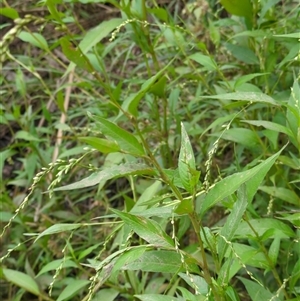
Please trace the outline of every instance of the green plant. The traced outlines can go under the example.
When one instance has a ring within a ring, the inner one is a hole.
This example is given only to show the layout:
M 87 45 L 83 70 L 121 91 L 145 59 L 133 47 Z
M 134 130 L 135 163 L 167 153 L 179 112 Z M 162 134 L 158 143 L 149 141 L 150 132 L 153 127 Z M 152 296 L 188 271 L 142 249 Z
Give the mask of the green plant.
M 40 138 L 54 133 L 45 126 L 36 134 L 35 115 L 24 123 L 19 122 L 21 130 L 13 134 L 16 141 L 27 141 L 13 144 L 3 154 L 3 161 L 16 154 L 18 148 L 28 148 L 30 153 L 24 160 L 25 171 L 14 180 L 29 178 L 39 169 L 28 194 L 18 206 L 15 214 L 11 214 L 14 203 L 7 194 L 3 194 L 4 221 L 3 238 L 8 231 L 13 231 L 12 245 L 5 243 L 7 251 L 2 255 L 1 277 L 21 288 L 13 299 L 20 300 L 26 291 L 45 300 L 114 300 L 118 296 L 128 300 L 296 300 L 299 293 L 299 233 L 300 105 L 298 33 L 294 33 L 298 9 L 291 0 L 281 8 L 290 12 L 285 20 L 270 6 L 277 1 L 239 1 L 246 5 L 231 7 L 231 1 L 220 1 L 224 8 L 235 16 L 222 19 L 213 2 L 185 6 L 186 22 L 176 26 L 176 2 L 173 15 L 155 1 L 108 1 L 122 16 L 107 20 L 78 37 L 67 28 L 69 19 L 80 25 L 71 9 L 76 1 L 61 1 L 62 8 L 53 1 L 45 1 L 50 16 L 37 20 L 46 28 L 48 22 L 55 24 L 63 36 L 51 41 L 25 27 L 34 17 L 19 19 L 17 11 L 7 7 L 3 14 L 15 20 L 16 25 L 3 39 L 2 46 L 7 58 L 13 61 L 18 79 L 14 88 L 22 96 L 26 96 L 25 70 L 44 87 L 44 93 L 55 100 L 60 112 L 52 119 L 44 105 L 42 112 L 50 126 L 62 120 L 55 143 L 44 156 L 39 150 L 48 143 Z M 40 62 L 7 52 L 16 35 L 30 46 L 37 47 L 51 58 L 51 63 L 59 67 L 58 76 L 68 76 L 68 84 L 55 89 L 40 76 L 41 69 L 33 67 Z M 44 216 L 36 231 L 29 223 L 37 224 L 32 215 L 23 214 L 32 198 L 38 198 L 39 207 Z M 3 123 L 20 119 L 20 107 L 5 105 L 2 109 Z M 202 21 L 208 34 L 200 34 L 197 22 Z M 68 105 L 70 96 L 77 101 L 78 107 Z M 33 237 L 34 243 L 20 235 L 19 231 Z M 13 253 L 22 254 L 19 260 L 11 260 Z M 39 187 L 46 187 L 47 193 L 41 196 Z M 61 140 L 62 131 L 68 131 L 67 139 Z M 56 55 L 56 49 L 61 49 L 64 57 Z M 77 147 L 67 145 L 69 141 L 79 143 Z M 67 114 L 69 127 L 63 126 Z M 25 273 L 21 265 L 26 256 Z M 46 295 L 47 285 L 51 296 Z M 58 146 L 61 154 L 57 160 Z

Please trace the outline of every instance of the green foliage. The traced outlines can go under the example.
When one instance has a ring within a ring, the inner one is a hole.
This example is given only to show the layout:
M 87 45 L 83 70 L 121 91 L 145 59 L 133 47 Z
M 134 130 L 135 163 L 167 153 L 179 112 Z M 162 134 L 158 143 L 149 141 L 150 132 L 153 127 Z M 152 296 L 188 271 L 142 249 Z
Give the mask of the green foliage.
M 0 13 L 5 17 L 1 28 L 6 29 L 0 44 L 2 63 L 0 121 L 3 128 L 0 156 L 1 184 L 1 263 L 0 276 L 3 287 L 0 297 L 5 300 L 32 300 L 33 296 L 42 300 L 181 300 L 201 301 L 254 300 L 296 300 L 300 292 L 299 210 L 300 130 L 299 37 L 297 30 L 298 6 L 292 1 L 213 1 L 171 1 L 168 5 L 155 1 L 90 1 L 48 0 L 26 5 L 32 13 L 23 17 L 19 6 L 6 3 Z M 98 23 L 87 26 L 86 21 L 94 18 Z M 42 8 L 44 17 L 34 14 Z M 94 11 L 106 13 L 95 16 Z
M 180 152 L 178 160 L 178 169 L 180 178 L 182 183 L 184 187 L 189 193 L 193 194 L 198 183 L 200 174 L 196 169 L 195 159 L 191 144 L 189 138 L 182 122 L 181 127 L 181 145 Z

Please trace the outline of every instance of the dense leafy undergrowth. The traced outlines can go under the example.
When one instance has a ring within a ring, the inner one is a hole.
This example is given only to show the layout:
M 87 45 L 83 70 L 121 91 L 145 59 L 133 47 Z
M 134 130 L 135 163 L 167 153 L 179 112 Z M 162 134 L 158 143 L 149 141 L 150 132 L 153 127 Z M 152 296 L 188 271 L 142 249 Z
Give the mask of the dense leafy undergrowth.
M 1 10 L 2 22 L 1 60 L 3 64 L 1 79 L 1 229 L 1 300 L 136 300 L 149 301 L 188 300 L 245 300 L 262 301 L 299 300 L 300 288 L 299 208 L 300 200 L 300 158 L 299 14 L 298 1 L 261 0 L 159 1 L 105 1 L 45 0 L 22 3 L 16 0 L 5 2 Z

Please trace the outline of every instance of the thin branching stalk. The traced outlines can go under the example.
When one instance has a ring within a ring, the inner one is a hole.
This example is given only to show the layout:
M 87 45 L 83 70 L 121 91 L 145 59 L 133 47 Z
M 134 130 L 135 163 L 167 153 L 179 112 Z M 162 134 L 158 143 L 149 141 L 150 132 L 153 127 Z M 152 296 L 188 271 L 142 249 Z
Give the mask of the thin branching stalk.
M 200 250 L 202 256 L 203 264 L 202 263 L 201 267 L 203 270 L 203 276 L 208 285 L 211 289 L 216 301 L 222 301 L 223 299 L 221 295 L 219 293 L 212 280 L 209 269 L 203 243 L 200 233 L 200 229 L 202 228 L 201 221 L 200 221 L 196 212 L 192 212 L 194 213 L 189 214 L 189 216 L 193 226 L 199 244 Z

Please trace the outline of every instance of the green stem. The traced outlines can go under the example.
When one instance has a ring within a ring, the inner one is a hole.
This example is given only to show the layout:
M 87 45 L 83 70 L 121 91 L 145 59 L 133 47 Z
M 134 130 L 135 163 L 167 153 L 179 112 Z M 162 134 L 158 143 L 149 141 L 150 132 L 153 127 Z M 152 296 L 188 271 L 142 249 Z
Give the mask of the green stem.
M 198 217 L 195 211 L 193 213 L 189 214 L 190 219 L 197 237 L 201 253 L 203 263 L 201 267 L 203 270 L 203 276 L 208 285 L 211 289 L 213 293 L 214 297 L 216 301 L 222 301 L 222 297 L 219 293 L 214 284 L 212 281 L 212 277 L 211 277 L 207 261 L 206 254 L 204 249 L 204 245 L 200 234 L 200 230 L 202 227 L 201 222 Z
M 174 167 L 174 164 L 169 144 L 169 133 L 167 116 L 168 112 L 167 107 L 168 109 L 168 102 L 165 95 L 163 97 L 163 137 L 165 141 L 165 149 L 167 165 L 169 167 Z

